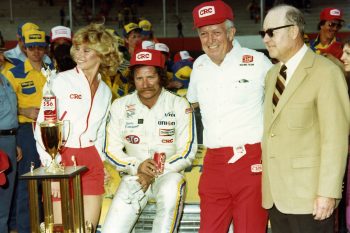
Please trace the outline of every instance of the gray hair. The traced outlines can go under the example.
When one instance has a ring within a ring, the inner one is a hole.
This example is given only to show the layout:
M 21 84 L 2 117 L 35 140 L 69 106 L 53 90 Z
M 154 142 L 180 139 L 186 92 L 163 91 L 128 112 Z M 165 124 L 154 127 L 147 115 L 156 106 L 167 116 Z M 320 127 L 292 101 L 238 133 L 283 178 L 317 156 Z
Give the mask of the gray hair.
M 279 10 L 283 10 L 287 13 L 285 13 L 286 23 L 289 23 L 294 25 L 298 27 L 301 37 L 305 36 L 304 35 L 305 25 L 305 20 L 302 12 L 298 9 L 294 7 L 289 5 L 282 4 L 276 6 L 269 10 L 272 11 Z
M 231 20 L 227 20 L 229 19 L 225 20 L 225 26 L 227 31 L 230 31 L 228 30 L 232 28 L 235 27 L 234 24 L 235 23 Z
M 225 27 L 227 32 L 232 28 L 235 27 L 234 24 L 235 23 L 231 20 L 227 19 L 223 22 L 225 23 Z M 199 35 L 199 28 L 197 28 L 197 31 Z

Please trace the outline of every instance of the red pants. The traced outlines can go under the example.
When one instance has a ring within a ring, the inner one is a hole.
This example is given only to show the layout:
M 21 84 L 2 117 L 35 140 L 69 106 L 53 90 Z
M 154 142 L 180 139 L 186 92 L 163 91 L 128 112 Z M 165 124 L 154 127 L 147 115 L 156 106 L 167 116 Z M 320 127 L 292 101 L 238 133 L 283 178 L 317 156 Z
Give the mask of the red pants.
M 265 233 L 267 224 L 267 212 L 262 208 L 261 185 L 261 171 L 257 171 L 261 162 L 261 148 L 260 143 L 250 145 L 246 145 L 246 155 L 241 158 L 233 164 L 227 163 L 233 155 L 233 148 L 229 147 L 214 149 L 208 149 L 204 159 L 203 170 L 199 184 L 200 206 L 201 210 L 200 233 L 227 233 L 231 221 L 233 221 L 235 233 Z

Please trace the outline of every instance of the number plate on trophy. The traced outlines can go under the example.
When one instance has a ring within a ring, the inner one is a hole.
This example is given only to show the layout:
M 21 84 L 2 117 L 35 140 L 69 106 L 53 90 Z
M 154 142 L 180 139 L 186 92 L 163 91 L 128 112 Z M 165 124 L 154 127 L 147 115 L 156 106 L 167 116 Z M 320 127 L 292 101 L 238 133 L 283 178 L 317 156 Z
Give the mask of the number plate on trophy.
M 44 96 L 43 99 L 44 120 L 57 120 L 56 103 L 56 97 L 54 96 Z

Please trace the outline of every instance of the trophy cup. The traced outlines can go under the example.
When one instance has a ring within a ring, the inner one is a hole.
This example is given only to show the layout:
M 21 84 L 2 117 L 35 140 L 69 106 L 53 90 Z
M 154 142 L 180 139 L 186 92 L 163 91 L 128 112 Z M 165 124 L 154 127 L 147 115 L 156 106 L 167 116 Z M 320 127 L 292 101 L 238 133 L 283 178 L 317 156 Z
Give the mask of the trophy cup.
M 47 167 L 46 172 L 51 173 L 56 173 L 64 170 L 62 165 L 58 164 L 56 160 L 56 156 L 59 150 L 65 143 L 68 137 L 69 131 L 69 125 L 68 123 L 68 127 L 66 123 L 70 121 L 44 121 L 39 124 L 40 128 L 41 136 L 44 147 L 47 153 L 51 156 L 52 160 L 49 166 Z
M 41 135 L 42 141 L 45 149 L 47 153 L 51 156 L 52 160 L 49 166 L 47 167 L 46 172 L 51 173 L 56 173 L 62 171 L 64 171 L 63 166 L 57 163 L 56 158 L 57 153 L 61 147 L 66 142 L 69 132 L 69 125 L 65 124 L 65 123 L 70 121 L 61 121 L 57 119 L 57 112 L 56 97 L 52 91 L 51 86 L 52 85 L 51 81 L 56 74 L 56 70 L 51 70 L 48 66 L 47 69 L 42 68 L 42 73 L 46 76 L 47 80 L 46 84 L 47 88 L 44 94 L 43 98 L 43 102 L 42 106 L 44 115 L 44 121 L 39 124 Z M 66 133 L 68 129 L 68 135 Z

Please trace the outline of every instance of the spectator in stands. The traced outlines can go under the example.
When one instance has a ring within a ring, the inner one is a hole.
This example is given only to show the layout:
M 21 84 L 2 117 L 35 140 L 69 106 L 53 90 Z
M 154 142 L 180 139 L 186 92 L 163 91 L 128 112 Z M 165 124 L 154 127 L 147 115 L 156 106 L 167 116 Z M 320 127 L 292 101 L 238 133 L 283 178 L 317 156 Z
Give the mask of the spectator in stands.
M 57 46 L 56 46 L 54 50 L 53 51 L 53 55 L 52 60 L 53 58 L 54 65 L 58 72 L 62 72 L 68 70 L 73 69 L 76 65 L 75 61 L 73 59 L 70 54 L 71 46 L 66 44 L 61 44 Z
M 103 161 L 105 158 L 104 152 L 105 132 L 105 126 L 112 95 L 107 85 L 101 80 L 101 76 L 105 76 L 114 75 L 118 67 L 120 59 L 115 38 L 109 33 L 105 29 L 102 25 L 96 24 L 90 24 L 77 31 L 73 38 L 73 45 L 71 51 L 73 58 L 77 64 L 76 68 L 64 72 L 60 72 L 52 81 L 52 90 L 58 99 L 57 106 L 60 120 L 64 114 L 65 116 L 64 120 L 70 120 L 70 134 L 63 150 L 60 150 L 62 161 L 66 166 L 73 166 L 72 156 L 74 155 L 76 160 L 77 165 L 82 165 L 87 166 L 88 171 L 82 175 L 82 190 L 84 202 L 84 216 L 86 221 L 91 224 L 95 232 L 100 213 L 102 201 L 102 196 L 104 192 L 104 172 Z M 43 149 L 39 127 L 37 125 L 35 133 L 35 137 L 37 141 L 37 148 L 39 152 L 42 163 L 47 165 L 51 162 L 51 158 Z M 38 124 L 44 120 L 42 107 L 37 120 Z M 81 98 L 68 98 L 71 94 L 83 97 Z
M 131 231 L 140 214 L 150 199 L 155 199 L 157 208 L 151 232 L 163 233 L 176 232 L 183 207 L 186 182 L 182 173 L 185 168 L 191 165 L 197 150 L 197 144 L 192 110 L 186 99 L 175 95 L 165 89 L 167 81 L 164 68 L 164 58 L 158 50 L 136 50 L 131 60 L 131 84 L 135 85 L 136 91 L 129 95 L 116 100 L 111 107 L 111 119 L 106 130 L 106 152 L 112 163 L 116 165 L 117 170 L 124 173 L 123 177 L 107 215 L 101 232 L 108 233 L 125 233 Z M 165 157 L 156 162 L 153 158 L 156 153 Z
M 18 102 L 18 116 L 19 126 L 17 134 L 17 142 L 24 152 L 23 158 L 18 165 L 18 176 L 22 175 L 30 171 L 31 163 L 34 163 L 35 168 L 39 167 L 41 164 L 36 148 L 33 134 L 32 123 L 35 122 L 38 114 L 42 98 L 42 90 L 47 78 L 41 73 L 41 69 L 50 65 L 43 62 L 47 44 L 45 40 L 45 33 L 36 29 L 29 30 L 26 30 L 23 35 L 24 50 L 27 55 L 27 57 L 24 62 L 19 64 L 11 69 L 5 74 L 11 84 L 17 96 Z M 16 202 L 16 220 L 18 233 L 25 233 L 30 232 L 29 205 L 28 186 L 26 180 L 19 180 L 16 187 L 17 191 Z
M 260 7 L 258 3 L 255 1 L 257 0 L 253 0 L 247 5 L 247 9 L 250 15 L 250 19 L 254 20 L 255 23 L 258 23 L 260 19 Z
M 52 60 L 53 60 L 53 64 L 55 68 L 59 72 L 60 72 L 74 68 L 76 64 L 75 63 L 72 58 L 70 54 L 70 49 L 72 45 L 72 34 L 70 28 L 63 26 L 56 26 L 51 29 L 50 38 L 50 50 L 49 54 Z
M 124 26 L 123 33 L 124 39 L 127 44 L 128 52 L 127 56 L 124 57 L 124 59 L 130 60 L 131 56 L 133 55 L 136 44 L 142 40 L 141 35 L 141 28 L 135 23 L 129 23 L 125 25 Z
M 340 59 L 342 52 L 342 43 L 337 40 L 336 35 L 338 31 L 342 28 L 344 22 L 343 18 L 343 14 L 342 10 L 335 8 L 324 8 L 320 14 L 320 21 L 318 27 L 319 33 L 317 37 L 314 41 L 310 41 L 310 48 L 318 54 L 328 53 L 332 54 L 336 58 Z
M 0 48 L 4 48 L 5 46 L 5 42 L 1 32 L 0 30 Z
M 27 23 L 20 24 L 18 27 L 16 36 L 18 43 L 16 47 L 12 49 L 5 52 L 4 54 L 7 58 L 11 60 L 14 65 L 19 65 L 17 64 L 22 63 L 26 60 L 27 56 L 26 58 L 25 48 L 23 40 L 24 40 L 23 36 L 26 31 L 33 29 L 39 29 L 39 26 L 35 24 L 30 22 L 25 22 Z M 51 65 L 51 61 L 49 57 L 45 55 L 44 58 L 44 62 Z
M 155 43 L 155 48 L 153 49 L 160 51 L 162 54 L 164 58 L 167 71 L 171 71 L 171 68 L 173 63 L 170 57 L 170 50 L 168 46 L 166 44 L 162 43 Z
M 120 9 L 117 14 L 118 28 L 121 29 L 125 23 L 124 22 L 124 18 L 123 11 Z
M 181 21 L 181 19 L 182 18 L 178 17 L 177 29 L 178 35 L 177 37 L 179 38 L 183 38 L 184 37 L 183 32 L 183 25 Z
M 51 29 L 50 38 L 50 57 L 52 57 L 55 49 L 58 45 L 65 44 L 69 46 L 72 46 L 72 33 L 70 28 L 63 26 L 56 26 Z
M 286 5 L 273 7 L 268 13 L 264 21 L 263 27 L 264 31 L 260 31 L 270 56 L 277 59 L 279 63 L 274 65 L 267 74 L 265 84 L 264 116 L 263 155 L 263 174 L 262 181 L 263 207 L 268 210 L 273 233 L 294 233 L 298 232 L 319 233 L 334 233 L 335 216 L 334 211 L 341 198 L 342 184 L 347 157 L 347 138 L 349 133 L 350 119 L 350 105 L 343 73 L 337 66 L 327 59 L 314 53 L 305 45 L 303 36 L 304 32 L 305 22 L 303 15 L 299 9 Z
M 121 61 L 117 71 L 115 75 L 103 76 L 102 78 L 103 80 L 107 85 L 110 89 L 112 93 L 112 102 L 116 99 L 128 94 L 129 90 L 128 80 L 127 77 L 129 73 L 129 69 L 128 68 L 130 64 L 129 62 L 124 60 L 123 58 L 125 50 L 125 43 L 123 39 L 118 35 L 114 29 L 105 29 L 116 39 L 118 50 L 120 54 Z
M 129 24 L 130 20 L 130 11 L 131 11 L 129 6 L 125 6 L 123 9 L 124 21 L 124 25 L 127 24 Z
M 231 7 L 222 1 L 209 1 L 196 6 L 193 11 L 194 25 L 197 29 L 201 44 L 205 54 L 196 59 L 194 63 L 187 95 L 188 100 L 195 107 L 199 105 L 201 111 L 204 129 L 204 145 L 208 148 L 206 153 L 199 185 L 200 206 L 201 210 L 200 233 L 226 233 L 232 220 L 234 222 L 234 233 L 266 233 L 267 213 L 261 206 L 261 139 L 263 131 L 262 116 L 264 89 L 264 80 L 266 73 L 271 66 L 269 59 L 262 53 L 249 49 L 241 47 L 238 41 L 234 39 L 236 30 L 233 23 L 234 17 Z
M 152 41 L 156 43 L 159 41 L 155 38 L 154 33 L 152 29 L 152 25 L 151 22 L 145 19 L 144 19 L 140 21 L 138 25 L 142 29 L 141 32 L 142 40 L 147 40 Z
M 168 84 L 168 88 L 173 89 L 175 89 L 178 94 L 182 96 L 185 96 L 187 92 L 188 87 L 193 66 L 193 59 L 188 52 L 188 51 L 183 50 L 185 51 L 180 51 L 174 55 L 174 63 L 172 67 L 173 77 L 171 83 L 170 81 L 171 86 L 169 85 Z M 179 92 L 177 91 L 182 90 Z
M 60 25 L 65 25 L 65 18 L 66 14 L 64 8 L 64 7 L 63 5 L 60 9 L 59 13 L 60 17 Z

